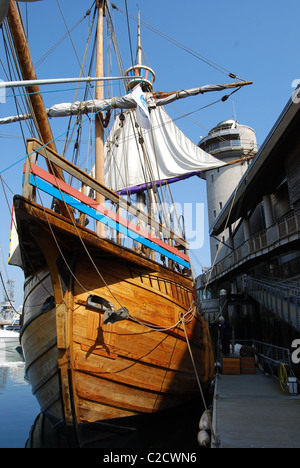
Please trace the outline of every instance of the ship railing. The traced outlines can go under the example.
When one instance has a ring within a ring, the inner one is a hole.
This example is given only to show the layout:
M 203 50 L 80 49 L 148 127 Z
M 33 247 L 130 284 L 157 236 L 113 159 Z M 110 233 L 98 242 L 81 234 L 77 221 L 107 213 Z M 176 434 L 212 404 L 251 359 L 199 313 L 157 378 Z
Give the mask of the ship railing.
M 41 204 L 49 209 L 56 210 L 58 206 L 52 201 L 56 201 L 68 205 L 69 214 L 73 216 L 76 223 L 83 226 L 93 226 L 92 230 L 96 233 L 96 223 L 99 222 L 105 225 L 105 236 L 125 247 L 134 249 L 143 255 L 185 273 L 190 269 L 189 258 L 187 254 L 188 242 L 180 236 L 120 195 L 114 192 L 50 148 L 44 145 L 36 139 L 28 139 L 27 144 L 27 157 L 24 170 L 23 196 L 31 201 Z M 96 194 L 100 194 L 105 201 L 105 204 L 96 202 Z M 64 178 L 58 177 L 58 171 Z M 67 177 L 71 182 L 66 183 Z

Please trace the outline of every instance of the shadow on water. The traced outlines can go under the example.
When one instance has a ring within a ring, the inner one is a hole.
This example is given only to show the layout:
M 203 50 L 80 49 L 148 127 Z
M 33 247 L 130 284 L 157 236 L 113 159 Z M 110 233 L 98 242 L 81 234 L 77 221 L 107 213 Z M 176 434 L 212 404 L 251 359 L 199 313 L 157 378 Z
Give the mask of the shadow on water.
M 132 417 L 120 420 L 111 420 L 106 424 L 90 424 L 81 426 L 78 430 L 81 439 L 86 441 L 79 446 L 86 448 L 161 448 L 165 447 L 172 448 L 199 448 L 197 441 L 197 436 L 199 429 L 199 421 L 204 410 L 200 395 L 198 397 L 179 407 L 149 415 Z M 54 424 L 45 414 L 40 413 L 33 424 L 25 448 L 75 448 L 79 447 L 77 436 L 72 430 L 67 431 L 66 427 Z M 111 430 L 113 426 L 115 433 Z

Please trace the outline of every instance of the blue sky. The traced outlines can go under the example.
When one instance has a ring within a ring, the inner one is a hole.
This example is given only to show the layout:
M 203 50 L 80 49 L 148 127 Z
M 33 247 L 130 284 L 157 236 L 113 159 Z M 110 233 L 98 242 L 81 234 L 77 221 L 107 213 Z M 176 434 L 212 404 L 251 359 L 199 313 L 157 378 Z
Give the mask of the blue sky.
M 233 81 L 225 74 L 208 65 L 198 58 L 161 37 L 162 33 L 240 77 L 247 80 L 252 80 L 254 84 L 234 94 L 227 102 L 217 104 L 192 114 L 190 118 L 176 120 L 177 124 L 188 136 L 195 143 L 220 121 L 236 117 L 239 123 L 248 125 L 256 131 L 258 144 L 262 144 L 291 95 L 293 81 L 300 78 L 298 51 L 298 23 L 300 12 L 300 3 L 295 0 L 284 2 L 267 0 L 235 3 L 217 0 L 210 2 L 195 0 L 184 2 L 178 0 L 126 1 L 130 15 L 137 17 L 138 7 L 141 11 L 142 27 L 142 42 L 148 63 L 156 72 L 155 90 L 166 91 L 199 86 L 211 83 L 225 83 Z M 28 22 L 26 16 L 26 6 L 23 2 L 21 7 L 29 27 L 29 38 L 34 64 L 38 61 L 66 31 L 65 20 L 69 28 L 78 21 L 92 4 L 92 0 L 60 0 L 59 4 L 64 16 L 63 20 L 57 0 L 44 0 L 27 4 Z M 25 155 L 17 124 L 0 128 L 0 170 L 10 204 L 13 193 L 21 193 L 22 162 L 6 169 Z M 68 36 L 59 47 L 36 68 L 38 78 L 78 76 L 79 66 L 70 38 Z M 206 202 L 205 182 L 195 177 L 173 188 L 174 198 L 183 202 Z M 167 111 L 174 118 L 212 103 L 224 94 L 211 94 L 188 99 L 167 107 Z M 0 193 L 1 212 L 0 237 L 5 263 L 8 255 L 10 224 L 10 216 L 3 189 Z M 120 36 L 119 43 L 123 56 L 125 67 L 130 66 L 129 44 L 125 14 L 114 9 L 113 14 Z M 197 273 L 201 271 L 201 266 L 210 266 L 207 222 L 204 218 L 205 245 L 192 255 Z M 46 107 L 56 103 L 71 99 L 71 93 L 62 92 L 66 87 L 43 87 L 43 91 L 52 91 L 45 94 Z M 16 282 L 16 306 L 22 304 L 23 288 L 23 274 L 18 268 L 7 266 L 8 276 Z M 82 57 L 86 40 L 86 19 L 71 33 L 78 55 Z M 8 97 L 6 104 L 0 104 L 0 117 L 15 114 L 12 97 Z M 55 137 L 63 133 L 65 121 L 52 119 L 51 123 Z M 129 19 L 134 53 L 136 49 L 136 21 Z M 125 10 L 125 0 L 113 1 L 120 9 Z M 1 38 L 0 57 L 4 61 L 4 51 Z M 119 95 L 119 89 L 115 89 L 115 95 Z M 4 79 L 2 67 L 0 77 Z

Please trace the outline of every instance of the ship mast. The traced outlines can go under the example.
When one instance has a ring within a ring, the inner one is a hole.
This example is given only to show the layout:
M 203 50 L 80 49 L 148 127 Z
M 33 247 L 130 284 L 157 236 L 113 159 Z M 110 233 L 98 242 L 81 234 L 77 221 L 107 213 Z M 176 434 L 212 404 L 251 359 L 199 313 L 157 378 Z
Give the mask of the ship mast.
M 104 130 L 102 113 L 98 112 L 95 117 L 95 179 L 103 185 L 105 181 L 104 172 Z M 103 77 L 104 73 L 103 69 L 104 57 L 103 34 L 103 18 L 105 15 L 105 0 L 97 0 L 98 17 L 97 26 L 97 40 L 96 63 L 96 77 Z M 104 96 L 102 85 L 96 87 L 95 97 L 99 100 L 102 100 Z M 103 223 L 97 222 L 97 233 L 100 237 L 104 237 L 105 233 L 105 229 Z M 97 192 L 96 194 L 96 201 L 101 204 L 105 204 L 105 197 Z
M 142 65 L 142 53 L 141 36 L 140 17 L 140 11 L 138 11 L 138 65 Z
M 142 65 L 142 51 L 141 36 L 140 15 L 140 9 L 138 12 L 138 43 L 137 50 L 138 62 L 137 64 L 140 68 Z M 137 195 L 136 202 L 137 206 L 140 211 L 145 212 L 146 208 L 146 194 L 143 190 L 137 193 Z M 138 222 L 138 226 L 144 228 L 145 228 L 145 225 L 139 221 Z

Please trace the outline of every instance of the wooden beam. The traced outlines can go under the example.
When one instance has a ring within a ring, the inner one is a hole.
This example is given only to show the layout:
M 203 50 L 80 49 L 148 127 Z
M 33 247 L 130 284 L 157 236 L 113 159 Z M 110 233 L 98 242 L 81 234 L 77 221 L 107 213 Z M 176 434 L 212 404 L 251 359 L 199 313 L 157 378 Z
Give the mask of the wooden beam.
M 7 15 L 8 21 L 14 44 L 22 76 L 24 80 L 36 80 L 36 75 L 27 40 L 15 0 L 11 0 Z M 56 147 L 51 129 L 45 107 L 39 86 L 35 85 L 36 86 L 28 86 L 27 89 L 33 112 L 37 130 L 43 143 L 56 152 Z M 58 178 L 64 181 L 63 173 L 61 169 L 50 164 L 47 169 Z M 64 204 L 60 204 L 60 211 L 66 216 L 70 216 Z

